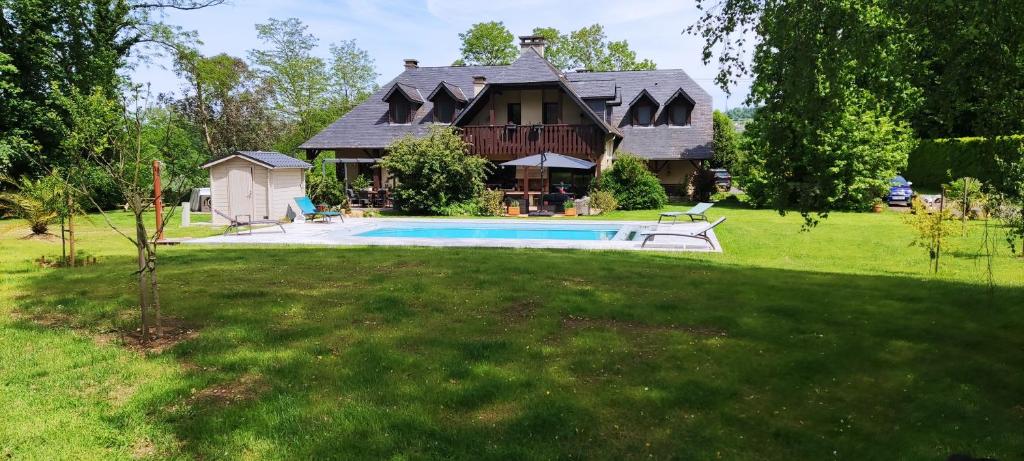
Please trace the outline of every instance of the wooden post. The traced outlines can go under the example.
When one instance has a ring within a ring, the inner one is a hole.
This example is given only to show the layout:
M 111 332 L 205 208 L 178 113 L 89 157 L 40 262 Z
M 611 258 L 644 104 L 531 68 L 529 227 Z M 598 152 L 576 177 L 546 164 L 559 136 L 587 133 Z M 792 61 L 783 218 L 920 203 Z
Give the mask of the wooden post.
M 154 201 L 156 225 L 156 240 L 158 241 L 163 240 L 162 198 L 159 161 L 155 160 L 153 162 L 153 175 Z

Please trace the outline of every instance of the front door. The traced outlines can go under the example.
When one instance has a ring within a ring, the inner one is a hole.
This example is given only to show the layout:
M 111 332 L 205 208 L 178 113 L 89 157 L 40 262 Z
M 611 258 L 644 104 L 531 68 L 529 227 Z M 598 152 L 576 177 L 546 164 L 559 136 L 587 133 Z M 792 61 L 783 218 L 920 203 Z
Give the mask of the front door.
M 252 167 L 235 167 L 230 170 L 228 175 L 229 203 L 232 219 L 239 215 L 247 215 L 251 218 L 254 210 L 253 197 L 253 174 Z

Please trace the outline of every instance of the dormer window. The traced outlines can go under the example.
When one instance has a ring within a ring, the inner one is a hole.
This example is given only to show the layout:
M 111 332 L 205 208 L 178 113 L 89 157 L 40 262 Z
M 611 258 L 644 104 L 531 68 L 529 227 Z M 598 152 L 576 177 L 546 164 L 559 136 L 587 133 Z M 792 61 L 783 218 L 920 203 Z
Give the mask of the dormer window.
M 390 122 L 397 124 L 405 124 L 409 123 L 412 116 L 411 104 L 408 101 L 401 98 L 395 98 L 390 104 Z
M 467 99 L 463 91 L 457 86 L 441 81 L 430 94 L 427 99 L 433 103 L 433 108 L 432 115 L 435 123 L 452 123 L 458 112 L 466 103 Z
M 675 126 L 688 126 L 690 123 L 690 108 L 682 104 L 678 103 L 671 106 L 670 115 L 670 123 Z
M 657 102 L 646 90 L 642 90 L 630 104 L 631 122 L 633 126 L 652 126 L 654 123 L 654 116 L 658 106 Z
M 389 110 L 388 114 L 389 122 L 395 124 L 405 124 L 412 123 L 415 113 L 419 107 L 423 104 L 423 99 L 416 88 L 402 83 L 397 83 L 388 91 L 382 99 L 389 104 Z
M 455 104 L 450 98 L 444 97 L 435 99 L 434 104 L 434 121 L 441 123 L 450 123 L 454 120 L 455 112 Z
M 653 112 L 654 108 L 650 105 L 646 104 L 642 104 L 634 107 L 634 125 L 643 126 L 652 126 Z
M 695 103 L 680 87 L 666 102 L 667 112 L 667 120 L 670 125 L 675 126 L 689 126 L 691 121 L 691 116 Z

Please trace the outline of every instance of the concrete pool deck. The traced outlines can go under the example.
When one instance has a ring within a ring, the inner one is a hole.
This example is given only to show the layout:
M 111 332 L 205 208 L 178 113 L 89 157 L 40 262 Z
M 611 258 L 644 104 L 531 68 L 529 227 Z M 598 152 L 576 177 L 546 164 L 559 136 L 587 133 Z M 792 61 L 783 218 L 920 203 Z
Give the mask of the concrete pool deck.
M 705 222 L 682 222 L 672 225 L 660 225 L 647 221 L 617 221 L 538 219 L 449 219 L 427 218 L 346 218 L 346 222 L 335 221 L 330 223 L 312 222 L 284 224 L 285 234 L 275 226 L 254 229 L 251 234 L 241 233 L 187 240 L 181 243 L 193 244 L 317 245 L 326 246 L 403 246 L 577 249 L 598 250 L 675 251 L 721 252 L 721 246 L 713 230 L 707 233 L 714 244 L 714 250 L 705 242 L 698 239 L 664 236 L 657 236 L 648 243 L 645 248 L 641 248 L 642 238 L 631 240 L 565 240 L 531 239 L 469 238 L 362 237 L 355 235 L 389 224 L 413 225 L 418 224 L 480 225 L 495 226 L 506 224 L 519 226 L 533 224 L 549 226 L 591 228 L 604 226 L 625 228 L 626 233 L 633 231 L 637 233 L 658 228 L 686 232 L 701 228 Z

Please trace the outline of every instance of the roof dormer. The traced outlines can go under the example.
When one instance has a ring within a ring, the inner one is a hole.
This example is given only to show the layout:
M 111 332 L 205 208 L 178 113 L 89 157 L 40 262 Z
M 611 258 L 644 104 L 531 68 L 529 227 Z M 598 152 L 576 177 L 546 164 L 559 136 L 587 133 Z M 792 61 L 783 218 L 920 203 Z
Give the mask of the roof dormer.
M 442 80 L 427 98 L 433 105 L 433 118 L 435 122 L 442 123 L 452 123 L 458 111 L 464 107 L 468 100 L 461 88 Z
M 629 111 L 631 124 L 635 126 L 654 126 L 655 117 L 659 104 L 655 98 L 644 88 L 637 95 L 629 104 Z
M 389 122 L 395 124 L 406 124 L 411 123 L 418 108 L 423 105 L 424 101 L 418 89 L 409 85 L 402 83 L 396 83 L 381 99 L 389 104 Z
M 695 106 L 695 101 L 680 87 L 671 97 L 667 99 L 664 105 L 664 110 L 668 124 L 674 126 L 686 126 L 690 125 L 692 111 Z

